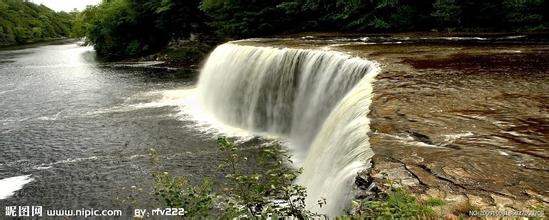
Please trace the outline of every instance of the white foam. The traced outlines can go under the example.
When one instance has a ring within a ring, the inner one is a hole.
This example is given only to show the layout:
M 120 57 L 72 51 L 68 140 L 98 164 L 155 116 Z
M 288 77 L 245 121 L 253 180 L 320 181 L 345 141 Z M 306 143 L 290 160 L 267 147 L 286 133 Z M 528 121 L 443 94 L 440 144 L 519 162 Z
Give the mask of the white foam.
M 98 115 L 102 114 L 115 113 L 137 111 L 137 110 L 158 108 L 167 107 L 179 107 L 187 98 L 189 89 L 176 89 L 174 90 L 163 90 L 140 93 L 133 96 L 127 98 L 123 104 L 115 106 L 108 108 L 101 109 L 83 114 L 85 116 Z M 145 99 L 145 101 L 141 100 Z
M 444 135 L 442 136 L 443 138 L 444 139 L 439 142 L 438 142 L 431 144 L 416 140 L 415 138 L 408 134 L 404 135 L 405 136 L 394 135 L 382 133 L 378 133 L 378 134 L 389 137 L 395 139 L 397 139 L 400 143 L 417 146 L 422 147 L 438 148 L 442 148 L 452 144 L 459 139 L 467 137 L 473 137 L 474 135 L 473 133 L 469 132 L 465 133 L 451 134 Z
M 115 66 L 132 67 L 148 67 L 163 64 L 166 62 L 162 61 L 142 61 L 140 62 L 126 62 L 114 63 Z
M 152 97 L 159 96 L 161 99 L 155 99 L 152 101 L 129 105 L 129 107 L 135 109 L 154 108 L 158 108 L 172 106 L 179 106 L 185 102 L 189 95 L 189 89 L 178 89 L 174 90 L 165 90 L 149 92 L 143 95 L 147 97 Z
M 52 116 L 44 116 L 37 118 L 38 120 L 47 121 L 53 121 L 57 120 L 62 112 L 59 112 L 54 115 Z
M 475 135 L 471 132 L 466 132 L 468 133 L 464 133 L 452 134 L 444 135 L 444 139 L 440 145 L 442 146 L 446 146 L 454 143 L 456 140 L 467 137 L 471 137 Z
M 511 135 L 517 137 L 525 136 L 525 135 L 515 131 L 503 131 L 500 133 L 503 133 Z
M 403 144 L 417 146 L 422 147 L 437 148 L 441 148 L 441 146 L 430 144 L 424 142 L 418 141 L 411 136 L 412 135 L 407 134 L 403 136 L 389 134 L 383 133 L 377 133 L 377 134 L 395 139 L 399 141 L 399 142 Z
M 50 169 L 52 166 L 60 164 L 76 163 L 78 162 L 90 160 L 96 160 L 99 158 L 96 156 L 91 156 L 93 157 L 77 158 L 71 158 L 51 163 L 45 163 L 31 167 L 36 170 L 41 170 Z
M 499 150 L 498 153 L 501 155 L 505 156 L 509 156 L 509 153 Z
M 518 35 L 516 36 L 509 36 L 498 38 L 499 39 L 518 39 L 528 37 L 525 35 Z
M 19 90 L 17 89 L 10 89 L 8 90 L 0 91 L 0 95 L 12 92 Z
M 22 175 L 24 176 L 19 176 L 7 178 L 0 180 L 0 200 L 6 199 L 10 197 L 17 191 L 21 189 L 27 184 L 33 181 L 34 179 L 29 175 Z
M 137 155 L 132 155 L 127 158 L 131 160 L 138 158 L 145 157 L 147 157 L 147 155 L 145 155 L 139 154 Z
M 176 116 L 183 121 L 192 121 L 194 124 L 187 126 L 193 129 L 197 130 L 203 133 L 215 136 L 220 135 L 235 137 L 239 137 L 243 139 L 250 138 L 254 135 L 249 131 L 232 126 L 224 124 L 214 117 L 206 113 L 199 103 L 197 89 L 192 89 L 180 90 L 179 93 L 185 96 L 181 100 L 180 111 Z

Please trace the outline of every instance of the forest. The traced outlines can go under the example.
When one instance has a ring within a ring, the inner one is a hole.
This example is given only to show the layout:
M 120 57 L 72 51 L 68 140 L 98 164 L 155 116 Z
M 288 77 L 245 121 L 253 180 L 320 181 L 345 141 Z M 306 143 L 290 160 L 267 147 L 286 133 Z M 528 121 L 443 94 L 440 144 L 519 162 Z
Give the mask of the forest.
M 73 16 L 77 13 L 56 12 L 43 5 L 38 5 L 28 1 L 18 0 L 0 0 L 0 46 L 24 44 L 29 43 L 64 37 L 69 37 L 71 32 Z
M 185 0 L 160 0 L 156 1 L 142 0 L 103 0 L 101 4 L 89 7 L 80 13 L 55 12 L 42 5 L 38 5 L 22 0 L 0 0 L 0 45 L 17 44 L 64 36 L 85 37 L 93 45 L 100 56 L 113 60 L 139 56 L 153 53 L 165 47 L 172 39 L 187 39 L 192 32 L 224 39 L 233 39 L 312 31 L 335 32 L 360 32 L 377 33 L 423 31 L 452 32 L 536 32 L 546 31 L 549 26 L 549 18 L 543 13 L 549 11 L 549 4 L 544 0 L 427 0 L 423 1 L 401 0 Z
M 466 32 L 520 32 L 545 31 L 549 25 L 549 19 L 543 13 L 549 11 L 548 3 L 543 0 L 431 0 L 423 1 L 401 0 L 189 0 L 185 1 L 173 0 L 152 1 L 142 0 L 105 0 L 99 5 L 89 7 L 76 17 L 74 29 L 77 36 L 86 36 L 101 56 L 112 59 L 131 57 L 152 53 L 166 46 L 170 40 L 187 38 L 190 33 L 199 33 L 234 39 L 300 32 L 313 31 L 382 33 L 389 32 L 428 31 L 451 32 L 455 31 Z

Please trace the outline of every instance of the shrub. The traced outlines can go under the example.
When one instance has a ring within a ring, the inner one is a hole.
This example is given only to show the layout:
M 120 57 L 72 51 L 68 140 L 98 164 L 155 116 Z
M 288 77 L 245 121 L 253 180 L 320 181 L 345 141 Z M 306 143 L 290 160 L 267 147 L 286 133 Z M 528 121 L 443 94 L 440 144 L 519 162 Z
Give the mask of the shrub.
M 257 158 L 251 159 L 245 157 L 242 150 L 228 139 L 223 137 L 218 139 L 219 151 L 221 156 L 219 169 L 224 175 L 222 183 L 222 194 L 212 191 L 214 183 L 207 177 L 199 185 L 192 185 L 187 178 L 173 175 L 158 170 L 158 158 L 155 151 L 151 150 L 150 154 L 153 165 L 154 193 L 168 208 L 184 208 L 187 212 L 186 217 L 215 217 L 224 219 L 241 218 L 262 218 L 282 216 L 286 217 L 293 216 L 302 219 L 317 216 L 305 209 L 305 202 L 306 192 L 304 187 L 294 184 L 295 180 L 301 171 L 295 170 L 288 165 L 292 162 L 288 153 L 279 144 L 266 145 L 261 148 Z M 257 165 L 257 169 L 246 169 L 244 162 L 252 162 Z
M 408 192 L 401 188 L 396 188 L 391 185 L 389 192 L 383 195 L 381 199 L 356 201 L 353 202 L 355 206 L 353 212 L 351 213 L 353 218 L 374 218 L 418 219 L 435 218 L 436 214 L 432 207 L 440 206 L 446 204 L 444 200 L 437 198 L 430 198 L 424 201 L 418 200 Z

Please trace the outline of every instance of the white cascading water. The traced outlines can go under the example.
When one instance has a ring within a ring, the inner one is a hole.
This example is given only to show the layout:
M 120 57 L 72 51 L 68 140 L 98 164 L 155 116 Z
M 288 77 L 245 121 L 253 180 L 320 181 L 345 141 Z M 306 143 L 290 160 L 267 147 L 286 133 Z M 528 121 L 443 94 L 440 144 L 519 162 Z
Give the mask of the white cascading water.
M 358 172 L 367 167 L 369 158 L 373 155 L 368 143 L 369 121 L 367 117 L 372 94 L 372 83 L 378 71 L 378 64 L 338 52 L 314 50 L 247 46 L 228 43 L 216 48 L 209 57 L 201 73 L 198 85 L 200 103 L 203 110 L 223 123 L 255 132 L 278 136 L 288 140 L 295 157 L 304 170 L 297 182 L 307 188 L 307 206 L 310 210 L 331 216 L 340 215 L 349 202 L 354 178 Z M 322 198 L 326 199 L 327 204 L 320 208 L 316 202 Z

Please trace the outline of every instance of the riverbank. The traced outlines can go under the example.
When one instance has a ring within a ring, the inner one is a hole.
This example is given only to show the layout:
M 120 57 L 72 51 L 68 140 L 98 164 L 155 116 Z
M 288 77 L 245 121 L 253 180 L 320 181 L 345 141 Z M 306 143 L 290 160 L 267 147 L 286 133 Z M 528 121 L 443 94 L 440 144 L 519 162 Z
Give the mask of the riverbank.
M 389 39 L 395 39 L 395 44 L 399 44 L 405 41 L 408 43 L 451 43 L 454 41 L 461 43 L 465 43 L 469 42 L 474 43 L 490 43 L 492 38 L 504 43 L 530 43 L 534 44 L 541 43 L 543 44 L 549 42 L 549 32 L 519 32 L 515 33 L 503 32 L 452 32 L 433 31 L 429 32 L 414 32 L 392 33 L 376 33 L 372 34 L 339 32 L 308 32 L 292 34 L 275 35 L 264 38 L 257 38 L 266 41 L 273 40 L 274 42 L 281 41 L 285 39 L 298 39 L 307 40 L 310 42 L 326 40 L 333 43 L 349 41 L 357 42 L 363 40 L 367 40 L 370 42 L 383 42 Z M 137 58 L 126 59 L 120 62 L 162 62 L 159 66 L 164 66 L 170 68 L 189 68 L 198 69 L 208 55 L 214 48 L 227 40 L 221 40 L 211 36 L 190 40 L 174 40 L 162 50 L 153 54 Z M 310 45 L 304 44 L 300 46 L 310 47 Z
M 202 62 L 204 62 L 211 51 L 217 46 L 223 43 L 222 40 L 211 35 L 206 35 L 198 34 L 188 39 L 171 40 L 168 45 L 158 52 L 148 55 L 140 57 L 126 59 L 118 62 L 132 63 L 153 62 L 157 62 L 156 66 L 172 69 L 185 69 L 198 71 Z
M 478 210 L 503 211 L 545 210 L 549 205 L 549 195 L 545 189 L 549 178 L 547 146 L 549 142 L 546 125 L 549 119 L 543 113 L 548 111 L 545 102 L 549 72 L 544 66 L 549 57 L 549 45 L 547 41 L 531 40 L 520 41 L 515 39 L 501 42 L 470 42 L 466 44 L 404 45 L 388 47 L 376 46 L 346 47 L 346 49 L 368 51 L 365 57 L 379 61 L 384 66 L 377 79 L 371 114 L 373 131 L 370 137 L 370 142 L 376 155 L 372 158 L 373 166 L 370 175 L 380 180 L 387 179 L 399 182 L 422 198 L 437 197 L 449 202 L 443 209 L 446 213 L 454 214 L 473 207 Z
M 0 50 L 12 50 L 21 49 L 40 46 L 46 44 L 65 44 L 79 41 L 81 39 L 71 38 L 62 37 L 60 38 L 48 38 L 34 41 L 25 43 L 23 44 L 12 44 L 0 45 Z

